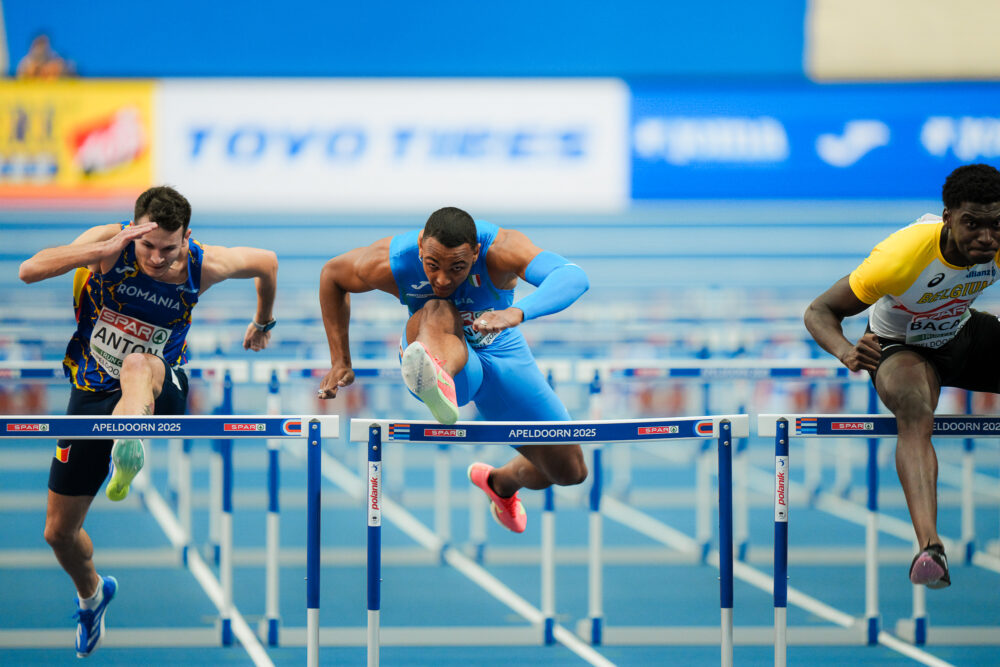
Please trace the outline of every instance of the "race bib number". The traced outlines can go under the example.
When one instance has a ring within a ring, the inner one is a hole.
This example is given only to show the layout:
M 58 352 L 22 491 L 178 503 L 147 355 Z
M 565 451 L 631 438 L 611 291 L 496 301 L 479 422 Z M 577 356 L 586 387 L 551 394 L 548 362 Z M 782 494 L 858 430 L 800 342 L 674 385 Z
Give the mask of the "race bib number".
M 126 355 L 134 352 L 151 354 L 162 357 L 165 346 L 171 331 L 165 328 L 156 326 L 135 318 L 104 308 L 99 315 L 90 339 L 90 347 L 95 358 L 101 367 L 115 378 L 120 376 L 123 361 Z
M 492 311 L 494 309 L 488 309 L 480 311 L 460 311 L 460 316 L 462 317 L 464 336 L 473 348 L 480 348 L 487 347 L 500 333 L 485 333 L 477 331 L 473 328 L 473 323 L 484 313 Z
M 939 348 L 952 339 L 964 323 L 970 316 L 967 303 L 963 303 L 941 311 L 937 311 L 923 316 L 913 316 L 907 328 L 906 343 L 931 348 Z

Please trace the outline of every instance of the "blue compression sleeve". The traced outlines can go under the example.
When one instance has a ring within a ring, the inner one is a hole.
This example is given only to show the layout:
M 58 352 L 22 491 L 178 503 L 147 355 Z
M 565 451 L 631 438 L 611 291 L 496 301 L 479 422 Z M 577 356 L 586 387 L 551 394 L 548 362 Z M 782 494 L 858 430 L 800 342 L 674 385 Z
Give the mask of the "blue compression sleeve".
M 524 312 L 524 321 L 561 311 L 573 303 L 589 289 L 589 281 L 585 273 L 581 268 L 555 253 L 547 251 L 543 251 L 530 262 L 525 271 L 526 280 L 537 287 L 535 291 L 512 305 Z

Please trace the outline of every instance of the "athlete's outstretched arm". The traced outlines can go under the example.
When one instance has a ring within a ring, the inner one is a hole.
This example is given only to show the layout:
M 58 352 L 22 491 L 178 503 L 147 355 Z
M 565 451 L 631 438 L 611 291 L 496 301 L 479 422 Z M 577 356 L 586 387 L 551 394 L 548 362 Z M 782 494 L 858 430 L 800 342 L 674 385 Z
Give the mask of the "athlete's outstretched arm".
M 254 324 L 267 325 L 273 318 L 273 309 L 276 291 L 278 263 L 277 256 L 273 251 L 249 247 L 226 247 L 205 245 L 201 281 L 201 293 L 216 284 L 229 279 L 254 279 L 257 296 L 257 303 L 253 321 L 248 325 L 243 344 L 244 349 L 259 351 L 267 346 L 270 336 L 270 331 L 263 331 Z
M 321 271 L 319 293 L 322 317 L 330 353 L 331 369 L 322 380 L 318 393 L 319 399 L 334 398 L 339 388 L 351 384 L 354 379 L 349 343 L 350 294 L 368 292 L 376 289 L 392 294 L 396 293 L 389 257 L 390 238 L 384 238 L 367 247 L 358 248 L 328 260 Z
M 489 333 L 516 326 L 521 322 L 561 311 L 573 303 L 589 289 L 589 281 L 583 269 L 553 252 L 540 249 L 521 232 L 503 229 L 488 251 L 487 261 L 492 277 L 509 276 L 510 282 L 503 280 L 497 284 L 503 287 L 513 287 L 518 277 L 538 288 L 531 294 L 515 303 L 508 309 L 487 313 L 473 324 L 475 329 Z
M 845 276 L 814 300 L 807 309 L 804 316 L 805 326 L 812 336 L 822 348 L 833 355 L 852 371 L 865 370 L 875 370 L 881 357 L 881 348 L 874 334 L 864 334 L 855 345 L 843 335 L 842 322 L 846 317 L 856 315 L 870 306 L 856 296 L 849 284 L 849 277 Z
M 138 225 L 129 225 L 123 229 L 117 224 L 101 225 L 90 228 L 68 245 L 43 249 L 21 264 L 19 268 L 19 279 L 28 284 L 65 274 L 69 271 L 77 268 L 88 267 L 99 269 L 101 264 L 113 262 L 128 244 L 157 228 L 157 224 L 151 222 Z

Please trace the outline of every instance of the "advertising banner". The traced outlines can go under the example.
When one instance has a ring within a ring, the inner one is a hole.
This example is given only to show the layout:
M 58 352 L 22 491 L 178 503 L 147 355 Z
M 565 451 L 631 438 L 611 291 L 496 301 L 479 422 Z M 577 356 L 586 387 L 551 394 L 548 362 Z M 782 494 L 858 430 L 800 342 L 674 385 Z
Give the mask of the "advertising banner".
M 416 79 L 363 80 L 173 80 L 163 82 L 160 97 L 158 179 L 176 186 L 200 209 L 257 210 L 426 211 L 450 205 L 476 210 L 619 210 L 627 204 L 629 184 L 626 141 L 628 88 L 619 80 Z
M 153 82 L 135 82 L 70 80 L 66 81 L 0 81 L 0 205 L 57 205 L 61 201 L 75 205 L 121 199 L 130 200 L 152 183 L 152 151 Z
M 759 86 L 752 88 L 671 88 L 633 85 L 631 140 L 633 198 L 638 200 L 686 198 L 937 198 L 946 175 L 958 165 L 973 162 L 996 163 L 1000 155 L 1000 86 L 992 84 L 882 85 L 802 85 L 790 86 Z

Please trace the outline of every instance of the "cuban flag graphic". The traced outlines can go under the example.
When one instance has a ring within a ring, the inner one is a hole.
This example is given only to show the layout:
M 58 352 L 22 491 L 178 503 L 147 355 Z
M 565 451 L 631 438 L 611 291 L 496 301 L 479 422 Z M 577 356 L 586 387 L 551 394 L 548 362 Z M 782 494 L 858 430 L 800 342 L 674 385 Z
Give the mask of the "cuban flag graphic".
M 796 418 L 795 423 L 796 434 L 817 434 L 817 418 L 813 417 L 804 417 L 802 418 Z

